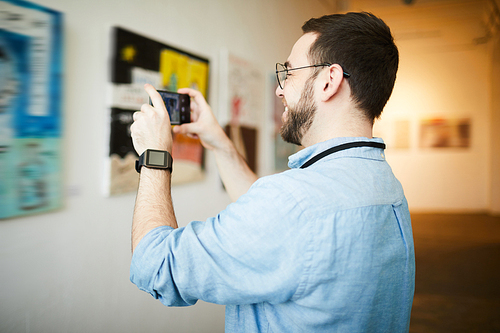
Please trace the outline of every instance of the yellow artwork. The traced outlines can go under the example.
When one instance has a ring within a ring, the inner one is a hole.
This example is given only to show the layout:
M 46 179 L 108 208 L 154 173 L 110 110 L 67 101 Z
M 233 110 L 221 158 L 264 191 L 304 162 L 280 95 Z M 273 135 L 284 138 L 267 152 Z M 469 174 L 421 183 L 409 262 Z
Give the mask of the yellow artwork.
M 163 76 L 163 87 L 167 90 L 176 92 L 180 88 L 185 88 L 187 87 L 195 89 L 199 91 L 206 97 L 208 76 L 208 65 L 207 63 L 195 60 L 187 56 L 171 50 L 163 50 L 160 55 L 160 71 Z
M 130 127 L 133 121 L 132 114 L 150 101 L 143 88 L 145 83 L 151 84 L 156 88 L 175 92 L 180 88 L 188 87 L 198 90 L 207 98 L 208 88 L 209 63 L 208 59 L 194 55 L 119 27 L 114 27 L 113 31 L 111 63 L 111 71 L 112 95 L 110 99 L 110 120 L 109 155 L 105 188 L 107 194 L 114 195 L 136 191 L 138 182 L 138 175 L 135 169 L 135 162 L 138 158 L 130 134 Z M 172 184 L 177 184 L 202 180 L 204 176 L 204 150 L 199 140 L 178 134 L 174 138 L 172 154 L 174 161 L 172 179 Z
M 133 62 L 136 54 L 136 50 L 135 50 L 134 46 L 129 45 L 122 49 L 122 59 L 125 61 L 129 62 Z
M 190 70 L 189 87 L 197 90 L 201 92 L 206 97 L 207 92 L 208 72 L 208 65 L 207 63 L 195 60 L 190 60 Z
M 176 91 L 180 88 L 184 87 L 188 87 L 186 83 L 188 75 L 188 66 L 189 58 L 186 56 L 174 51 L 170 50 L 162 50 L 160 56 L 160 72 L 163 76 L 163 85 L 166 90 L 172 91 Z

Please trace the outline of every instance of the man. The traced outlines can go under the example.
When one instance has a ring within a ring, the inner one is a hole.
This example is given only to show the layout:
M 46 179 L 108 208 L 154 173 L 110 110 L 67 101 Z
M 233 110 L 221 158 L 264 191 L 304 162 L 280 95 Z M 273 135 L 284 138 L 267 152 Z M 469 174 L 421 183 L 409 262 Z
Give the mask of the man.
M 372 138 L 372 123 L 380 114 L 392 91 L 398 65 L 398 52 L 388 27 L 379 19 L 368 13 L 350 13 L 312 19 L 303 26 L 304 35 L 296 42 L 285 65 L 277 66 L 279 86 L 275 92 L 284 102 L 282 136 L 286 140 L 306 147 L 289 158 L 289 171 L 259 179 L 252 173 L 222 130 L 200 93 L 189 89 L 179 90 L 193 97 L 193 122 L 176 127 L 174 131 L 199 137 L 206 148 L 214 152 L 223 182 L 234 202 L 216 216 L 203 222 L 195 221 L 182 228 L 177 227 L 170 194 L 170 170 L 142 167 L 133 223 L 132 240 L 134 252 L 131 267 L 131 280 L 168 306 L 193 305 L 198 299 L 226 305 L 226 332 L 408 332 L 414 289 L 414 251 L 409 212 L 402 188 L 385 160 L 382 139 Z M 147 149 L 171 151 L 172 141 L 167 114 L 160 98 L 152 86 L 146 86 L 155 107 L 145 106 L 133 116 L 132 136 L 136 150 L 140 155 Z

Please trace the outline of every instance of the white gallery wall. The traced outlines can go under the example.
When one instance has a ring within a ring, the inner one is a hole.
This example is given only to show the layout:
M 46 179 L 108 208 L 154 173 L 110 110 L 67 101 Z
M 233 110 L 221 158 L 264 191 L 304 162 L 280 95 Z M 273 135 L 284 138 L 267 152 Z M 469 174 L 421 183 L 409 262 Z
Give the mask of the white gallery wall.
M 104 0 L 37 0 L 36 2 L 64 13 L 65 54 L 64 99 L 64 176 L 66 196 L 63 210 L 40 215 L 0 221 L 0 332 L 222 332 L 224 328 L 224 307 L 201 302 L 190 308 L 167 308 L 129 282 L 130 246 L 130 230 L 135 194 L 107 197 L 103 195 L 104 164 L 108 141 L 108 110 L 106 106 L 106 83 L 108 79 L 109 28 L 120 26 L 151 38 L 209 58 L 211 65 L 209 100 L 216 114 L 221 105 L 218 74 L 221 50 L 226 50 L 258 66 L 266 76 L 272 74 L 275 62 L 285 61 L 294 42 L 301 34 L 300 25 L 311 17 L 331 13 L 333 1 L 273 0 Z M 492 61 L 492 43 L 441 48 L 430 38 L 399 38 L 401 64 L 396 87 L 380 124 L 386 123 L 388 139 L 391 135 L 390 124 L 398 120 L 410 121 L 410 148 L 405 150 L 388 148 L 387 157 L 404 186 L 411 208 L 415 211 L 486 211 L 492 206 L 492 188 L 500 186 L 491 155 L 499 148 L 493 144 L 492 118 L 498 123 L 498 79 L 492 80 L 492 67 L 498 72 L 498 46 L 496 46 L 496 66 Z M 221 185 L 211 153 L 207 155 L 206 174 L 204 181 L 173 187 L 173 198 L 179 225 L 183 226 L 192 220 L 204 220 L 225 208 L 229 200 Z M 472 118 L 472 143 L 468 150 L 424 151 L 418 148 L 418 122 L 420 118 L 435 115 L 466 116 Z M 262 174 L 271 173 L 272 136 L 261 135 L 259 143 L 260 169 Z M 264 124 L 271 119 L 270 110 L 266 110 L 259 116 Z M 263 88 L 270 109 L 270 83 Z M 351 1 L 351 9 L 365 9 L 355 7 L 357 1 Z
M 219 106 L 218 69 L 221 49 L 225 49 L 261 68 L 265 76 L 273 72 L 275 62 L 285 61 L 295 40 L 301 35 L 300 27 L 308 18 L 329 12 L 319 1 L 285 0 L 212 0 L 208 1 L 150 0 L 35 0 L 40 4 L 64 13 L 65 46 L 63 166 L 66 196 L 63 210 L 41 215 L 0 221 L 0 332 L 222 332 L 224 328 L 224 307 L 201 302 L 190 308 L 167 308 L 129 282 L 130 246 L 130 231 L 135 194 L 107 197 L 103 196 L 104 164 L 108 141 L 108 110 L 106 106 L 106 86 L 109 70 L 108 62 L 109 32 L 111 26 L 120 26 L 165 43 L 210 58 L 211 65 L 209 98 L 216 114 Z M 204 220 L 225 208 L 229 200 L 221 185 L 212 155 L 208 154 L 205 181 L 177 186 L 172 190 L 179 225 L 183 226 L 192 220 Z

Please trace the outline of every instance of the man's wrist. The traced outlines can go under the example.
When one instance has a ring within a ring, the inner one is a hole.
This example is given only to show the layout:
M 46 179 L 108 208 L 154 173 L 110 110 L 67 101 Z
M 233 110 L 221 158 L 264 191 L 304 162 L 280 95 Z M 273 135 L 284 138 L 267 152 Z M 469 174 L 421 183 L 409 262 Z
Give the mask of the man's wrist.
M 138 173 L 140 173 L 143 167 L 150 169 L 154 169 L 167 170 L 172 172 L 173 160 L 171 155 L 168 151 L 162 150 L 146 149 L 141 155 L 137 161 L 135 166 Z
M 153 168 L 143 167 L 140 172 L 141 178 L 146 175 L 151 177 L 151 178 L 161 175 L 171 175 L 171 170 L 167 169 L 159 169 Z

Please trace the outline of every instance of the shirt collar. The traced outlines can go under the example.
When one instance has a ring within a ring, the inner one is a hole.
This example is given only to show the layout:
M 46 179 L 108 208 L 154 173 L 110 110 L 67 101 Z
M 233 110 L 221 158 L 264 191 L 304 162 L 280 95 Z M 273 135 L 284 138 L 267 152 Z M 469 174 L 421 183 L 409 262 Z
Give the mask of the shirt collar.
M 316 144 L 309 147 L 305 148 L 289 157 L 288 165 L 290 169 L 298 168 L 307 161 L 314 156 L 332 147 L 338 146 L 342 144 L 353 142 L 362 141 L 367 141 L 383 143 L 383 141 L 381 138 L 377 138 L 369 139 L 365 137 L 342 137 L 338 138 L 335 138 L 325 141 Z

